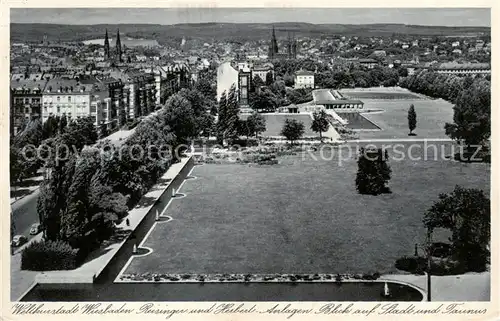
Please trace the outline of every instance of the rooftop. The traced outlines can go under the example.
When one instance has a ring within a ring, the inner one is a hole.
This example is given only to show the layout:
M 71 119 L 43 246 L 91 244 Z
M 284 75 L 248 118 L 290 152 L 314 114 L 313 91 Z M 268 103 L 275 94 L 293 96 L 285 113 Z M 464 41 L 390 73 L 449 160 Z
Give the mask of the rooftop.
M 38 73 L 37 74 L 33 74 L 26 77 L 24 74 L 13 74 L 11 78 L 10 85 L 11 89 L 22 90 L 30 90 L 38 88 L 42 91 L 47 82 L 43 77 L 42 79 L 42 74 Z
M 360 100 L 318 100 L 314 102 L 317 104 L 315 105 L 337 105 L 356 104 L 365 104 Z
M 377 61 L 373 59 L 367 58 L 365 59 L 359 59 L 359 63 L 377 63 Z
M 313 76 L 314 74 L 314 72 L 305 70 L 300 70 L 295 73 L 296 76 Z
M 436 68 L 438 69 L 487 69 L 491 69 L 491 65 L 486 63 L 469 63 L 465 64 L 451 63 L 443 63 Z

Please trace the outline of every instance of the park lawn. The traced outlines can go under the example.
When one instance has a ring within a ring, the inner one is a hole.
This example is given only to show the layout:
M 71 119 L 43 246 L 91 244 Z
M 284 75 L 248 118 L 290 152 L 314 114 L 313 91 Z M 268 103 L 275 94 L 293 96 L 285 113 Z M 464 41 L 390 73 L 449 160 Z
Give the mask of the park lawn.
M 411 104 L 415 105 L 415 109 L 417 116 L 417 122 L 415 132 L 418 135 L 414 138 L 448 138 L 445 133 L 444 127 L 446 122 L 453 122 L 453 104 L 442 100 L 410 100 L 388 101 L 365 100 L 365 109 L 378 109 L 384 112 L 363 113 L 362 115 L 382 129 L 381 131 L 373 132 L 359 132 L 360 139 L 368 139 L 409 138 L 408 119 L 408 110 Z
M 394 100 L 403 99 L 422 99 L 422 97 L 416 94 L 407 92 L 386 92 L 364 91 L 339 91 L 343 96 L 350 99 L 370 99 L 389 100 L 396 99 Z
M 336 273 L 395 272 L 394 263 L 400 256 L 413 254 L 415 243 L 424 243 L 425 233 L 422 222 L 423 213 L 438 199 L 438 194 L 451 192 L 456 184 L 483 189 L 488 195 L 490 170 L 488 164 L 465 164 L 449 161 L 434 161 L 430 152 L 430 160 L 394 160 L 390 162 L 393 172 L 390 187 L 394 193 L 377 196 L 357 195 L 354 184 L 357 168 L 355 156 L 357 150 L 344 148 L 339 151 L 324 154 L 329 160 L 314 160 L 312 155 L 280 157 L 281 163 L 275 166 L 223 165 L 204 165 L 195 167 L 192 174 L 198 179 L 186 181 L 180 191 L 187 197 L 173 200 L 166 212 L 175 220 L 157 225 L 143 245 L 154 250 L 149 256 L 134 258 L 124 273 Z M 419 157 L 418 149 L 413 149 L 413 159 Z
M 286 119 L 295 119 L 304 123 L 305 129 L 304 137 L 315 137 L 319 135 L 319 134 L 314 133 L 311 129 L 312 120 L 309 114 L 261 114 L 266 120 L 266 131 L 261 134 L 263 136 L 281 136 L 281 131 L 283 127 L 284 123 Z M 242 115 L 241 118 L 245 119 L 249 116 L 245 115 Z

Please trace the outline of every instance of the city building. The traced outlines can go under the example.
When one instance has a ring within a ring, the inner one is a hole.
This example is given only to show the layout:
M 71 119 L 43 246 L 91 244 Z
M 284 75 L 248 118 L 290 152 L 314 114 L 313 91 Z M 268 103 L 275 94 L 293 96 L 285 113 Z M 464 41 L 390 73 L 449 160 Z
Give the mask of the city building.
M 438 73 L 443 74 L 453 74 L 461 76 L 472 75 L 491 75 L 491 65 L 486 63 L 468 63 L 464 64 L 452 63 L 442 63 L 437 67 L 433 69 Z
M 304 88 L 314 88 L 314 73 L 310 71 L 302 70 L 300 70 L 295 73 L 294 83 L 294 87 L 295 89 Z
M 373 69 L 378 63 L 376 60 L 369 58 L 365 59 L 359 59 L 358 61 L 359 65 L 363 66 L 364 67 L 369 69 Z
M 46 121 L 49 116 L 65 116 L 69 119 L 73 120 L 90 116 L 94 118 L 94 123 L 96 126 L 103 123 L 108 124 L 113 123 L 113 109 L 111 105 L 111 100 L 107 91 L 96 83 L 82 82 L 76 79 L 62 78 L 53 78 L 46 85 L 42 95 L 42 121 Z
M 312 92 L 313 97 L 313 101 L 315 106 L 323 106 L 327 110 L 352 111 L 358 111 L 364 107 L 364 103 L 359 100 L 349 100 L 345 99 L 338 91 L 329 89 L 317 89 Z
M 232 85 L 235 85 L 238 90 L 238 84 L 239 80 L 238 76 L 240 72 L 232 66 L 231 62 L 228 61 L 223 63 L 218 66 L 217 71 L 217 101 L 219 101 L 223 93 L 228 93 Z
M 10 131 L 11 135 L 16 135 L 18 132 L 20 127 L 24 121 L 35 118 L 39 118 L 41 115 L 41 111 L 42 93 L 47 83 L 47 81 L 40 72 L 36 74 L 14 74 L 11 79 L 10 86 Z
M 127 105 L 128 109 L 126 113 L 126 119 L 133 119 L 147 115 L 156 109 L 156 82 L 154 74 L 142 72 L 142 71 L 134 69 L 128 69 L 122 70 L 115 68 L 107 74 L 111 77 L 121 81 L 124 85 L 123 91 L 126 96 L 127 94 Z
M 271 73 L 273 80 L 274 78 L 274 69 L 272 65 L 273 64 L 268 63 L 260 66 L 254 66 L 252 69 L 252 80 L 253 78 L 253 77 L 258 76 L 264 83 L 266 80 L 267 74 L 270 73 Z

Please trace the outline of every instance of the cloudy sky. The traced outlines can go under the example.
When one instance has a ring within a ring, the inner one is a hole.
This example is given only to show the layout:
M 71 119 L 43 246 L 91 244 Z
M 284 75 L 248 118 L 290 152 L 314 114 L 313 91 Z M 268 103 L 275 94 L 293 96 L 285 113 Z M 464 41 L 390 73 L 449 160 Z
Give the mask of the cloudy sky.
M 136 9 L 117 8 L 81 9 L 47 9 L 11 9 L 11 22 L 24 23 L 90 24 L 140 23 L 159 24 L 167 24 L 213 22 L 237 22 L 244 23 L 253 22 L 262 23 L 285 22 L 329 23 L 348 24 L 389 23 L 399 23 L 419 25 L 458 26 L 490 26 L 490 10 L 477 8 L 454 9 L 438 8 L 406 8 L 402 9 L 390 8 L 352 8 L 333 9 L 277 8 L 262 9 L 250 8 L 204 8 Z

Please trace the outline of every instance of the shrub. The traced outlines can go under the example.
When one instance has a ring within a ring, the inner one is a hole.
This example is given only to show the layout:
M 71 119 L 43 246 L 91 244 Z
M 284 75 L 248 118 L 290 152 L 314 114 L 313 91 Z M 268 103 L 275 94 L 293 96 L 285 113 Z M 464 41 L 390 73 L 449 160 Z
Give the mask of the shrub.
M 451 245 L 446 243 L 438 242 L 433 242 L 431 246 L 431 252 L 433 256 L 441 258 L 449 257 L 452 253 Z
M 22 270 L 44 271 L 57 270 L 71 270 L 77 268 L 77 258 L 78 250 L 73 248 L 67 243 L 63 241 L 45 241 L 36 241 L 27 246 L 22 252 L 21 265 Z
M 410 257 L 404 256 L 404 257 L 397 259 L 395 263 L 395 267 L 400 270 L 405 271 L 412 273 L 416 273 L 417 271 L 421 270 L 425 271 L 426 261 L 426 259 L 422 257 Z
M 250 139 L 235 139 L 231 141 L 232 146 L 233 145 L 237 145 L 241 147 L 249 147 L 258 146 L 259 143 L 257 139 L 253 138 L 248 138 Z
M 132 121 L 127 124 L 128 129 L 132 129 L 136 127 L 140 122 L 142 120 L 138 119 L 136 119 Z
M 446 275 L 453 275 L 462 274 L 466 272 L 468 272 L 467 271 L 466 267 L 458 262 L 459 261 L 448 259 L 437 259 L 439 260 L 434 260 L 431 264 L 432 274 L 441 276 Z

